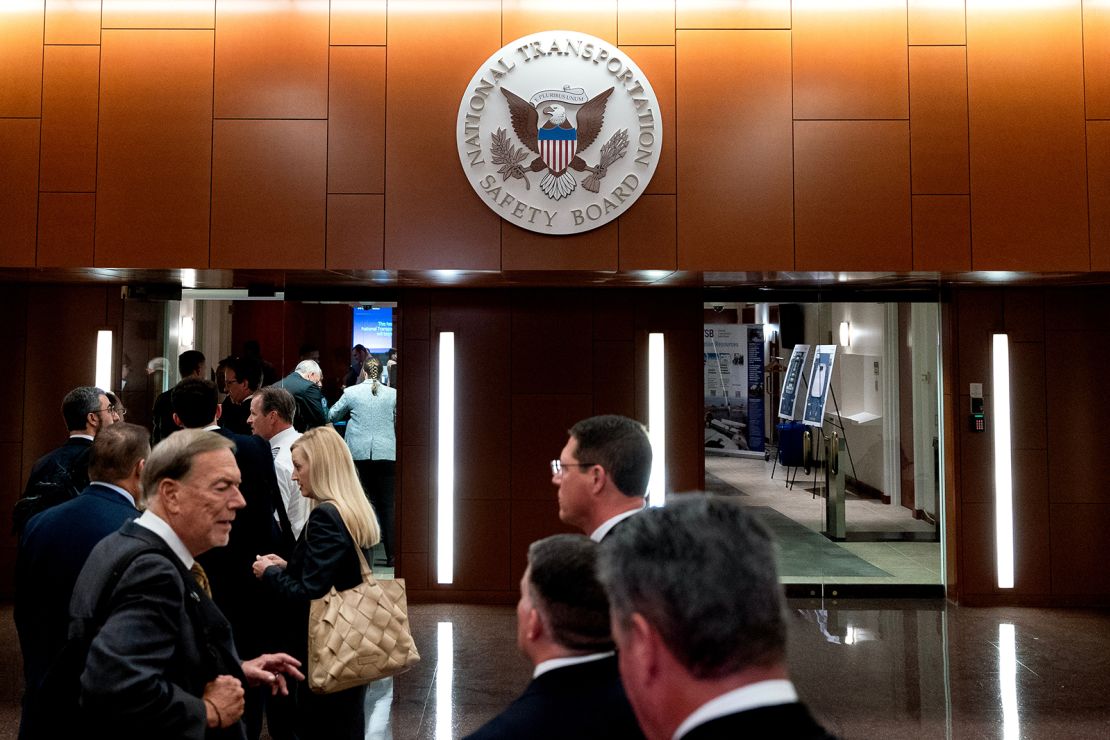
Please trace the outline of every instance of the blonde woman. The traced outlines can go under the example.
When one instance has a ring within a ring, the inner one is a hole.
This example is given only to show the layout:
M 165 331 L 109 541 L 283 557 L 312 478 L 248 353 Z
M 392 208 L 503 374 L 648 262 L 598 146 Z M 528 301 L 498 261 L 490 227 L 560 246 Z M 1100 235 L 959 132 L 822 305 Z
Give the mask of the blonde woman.
M 343 440 L 331 426 L 310 429 L 291 446 L 293 476 L 311 507 L 307 522 L 288 563 L 274 553 L 258 557 L 252 570 L 266 587 L 296 606 L 295 643 L 289 651 L 307 664 L 308 613 L 311 600 L 325 596 L 332 587 L 340 591 L 356 586 L 362 581 L 360 562 L 355 546 L 361 547 L 366 558 L 371 558 L 370 549 L 381 539 L 378 521 L 362 490 L 353 460 Z M 326 695 L 313 694 L 302 682 L 297 695 L 297 735 L 303 738 L 362 739 L 364 730 L 364 686 Z

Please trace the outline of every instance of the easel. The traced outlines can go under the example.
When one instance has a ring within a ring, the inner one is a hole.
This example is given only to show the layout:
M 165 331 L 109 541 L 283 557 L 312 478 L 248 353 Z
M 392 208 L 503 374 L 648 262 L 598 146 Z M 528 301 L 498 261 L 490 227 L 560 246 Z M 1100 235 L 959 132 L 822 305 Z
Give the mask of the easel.
M 852 457 L 847 439 L 846 428 L 839 410 L 835 389 L 830 382 L 829 393 L 834 404 L 835 422 L 831 417 L 827 417 L 829 424 L 840 431 L 840 438 L 844 441 L 845 451 L 847 452 L 853 475 L 855 477 L 854 461 Z M 822 447 L 826 446 L 831 438 L 824 435 L 822 427 L 821 435 L 824 445 L 816 446 L 813 463 L 813 480 L 812 497 L 815 498 L 817 493 L 817 464 L 822 461 L 820 455 Z M 829 488 L 828 477 L 828 466 L 825 465 L 826 475 L 823 497 L 825 497 Z M 819 427 L 810 427 L 810 432 Z

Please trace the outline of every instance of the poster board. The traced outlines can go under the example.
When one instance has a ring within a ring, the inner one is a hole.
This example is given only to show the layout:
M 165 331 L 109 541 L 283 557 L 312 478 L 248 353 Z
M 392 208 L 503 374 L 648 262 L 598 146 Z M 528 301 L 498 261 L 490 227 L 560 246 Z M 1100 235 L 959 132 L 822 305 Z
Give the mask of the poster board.
M 763 325 L 710 324 L 703 327 L 703 375 L 705 423 L 704 442 L 706 448 L 728 452 L 748 451 L 763 452 L 765 443 L 763 427 L 764 423 L 763 378 L 764 354 Z
M 799 395 L 799 390 L 803 380 L 803 370 L 811 348 L 809 344 L 799 344 L 794 346 L 788 364 L 778 411 L 778 417 L 789 420 L 794 420 L 796 401 Z
M 808 388 L 805 397 L 805 402 L 803 416 L 803 423 L 810 426 L 823 427 L 825 410 L 829 393 L 837 345 L 817 345 L 812 366 L 810 372 Z

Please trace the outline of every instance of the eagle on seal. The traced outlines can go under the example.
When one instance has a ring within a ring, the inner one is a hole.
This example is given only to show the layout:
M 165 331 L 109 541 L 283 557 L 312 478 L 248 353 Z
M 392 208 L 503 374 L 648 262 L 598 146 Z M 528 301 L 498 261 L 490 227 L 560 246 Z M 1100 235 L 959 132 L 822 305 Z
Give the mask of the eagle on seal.
M 504 88 L 500 89 L 507 99 L 514 131 L 523 144 L 538 155 L 531 163 L 529 169 L 535 172 L 547 169 L 541 180 L 540 189 L 552 199 L 558 200 L 571 194 L 577 188 L 577 182 L 569 170 L 594 172 L 596 168 L 589 167 L 578 154 L 591 146 L 602 129 L 607 100 L 615 88 L 611 87 L 581 105 L 576 114 L 577 128 L 568 120 L 566 108 L 559 104 L 550 104 L 539 110 L 521 97 Z M 541 114 L 549 117 L 541 127 L 539 120 Z

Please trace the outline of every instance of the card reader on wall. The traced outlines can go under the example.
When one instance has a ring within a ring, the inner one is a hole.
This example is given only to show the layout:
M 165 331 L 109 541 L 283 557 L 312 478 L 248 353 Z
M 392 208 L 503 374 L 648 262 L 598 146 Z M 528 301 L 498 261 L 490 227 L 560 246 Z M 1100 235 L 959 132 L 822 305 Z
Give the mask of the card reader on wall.
M 970 400 L 971 412 L 969 415 L 969 428 L 971 432 L 985 432 L 985 422 L 984 401 L 982 391 L 982 384 L 974 383 L 971 386 Z

